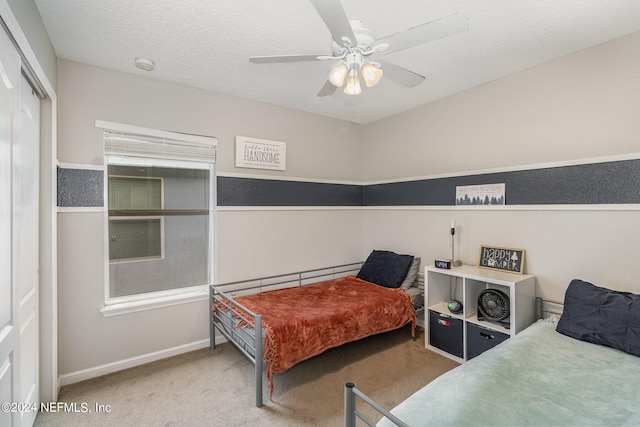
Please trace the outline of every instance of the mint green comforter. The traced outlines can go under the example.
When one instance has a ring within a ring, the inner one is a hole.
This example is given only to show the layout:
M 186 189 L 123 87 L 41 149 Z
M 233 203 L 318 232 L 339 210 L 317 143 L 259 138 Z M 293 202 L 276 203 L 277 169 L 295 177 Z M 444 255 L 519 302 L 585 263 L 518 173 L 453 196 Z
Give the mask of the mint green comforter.
M 444 374 L 417 392 L 390 412 L 413 427 L 426 426 L 640 426 L 640 358 L 620 351 L 570 338 L 555 331 L 555 323 L 541 320 L 505 342 L 464 364 Z M 393 426 L 391 422 L 383 418 L 377 426 Z

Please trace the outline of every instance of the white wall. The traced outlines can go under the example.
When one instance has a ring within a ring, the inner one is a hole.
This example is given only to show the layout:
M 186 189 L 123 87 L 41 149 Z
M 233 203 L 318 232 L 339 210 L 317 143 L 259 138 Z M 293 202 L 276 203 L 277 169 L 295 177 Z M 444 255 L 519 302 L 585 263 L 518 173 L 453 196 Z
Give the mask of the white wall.
M 637 116 L 640 99 L 640 57 L 637 53 L 640 42 L 640 31 L 630 35 L 539 66 L 366 126 L 364 130 L 364 180 L 368 182 L 396 178 L 405 178 L 504 167 L 640 152 L 640 121 Z M 398 156 L 400 150 L 407 155 Z
M 360 209 L 320 209 L 308 210 L 304 209 L 296 211 L 224 211 L 218 212 L 217 258 L 219 283 L 228 282 L 250 278 L 304 270 L 359 261 L 363 260 L 362 247 L 362 227 L 363 215 Z M 247 270 L 258 273 L 252 276 Z
M 636 118 L 640 107 L 640 33 L 635 33 L 393 117 L 366 126 L 364 132 L 365 181 L 370 182 L 468 172 L 607 156 L 640 155 L 640 121 Z M 451 217 L 459 224 L 457 239 L 458 256 L 464 263 L 477 264 L 480 244 L 526 249 L 525 271 L 538 277 L 538 292 L 548 297 L 561 298 L 571 278 L 581 278 L 604 286 L 640 292 L 640 283 L 635 279 L 639 270 L 637 259 L 640 254 L 640 214 L 638 205 L 629 210 L 592 206 L 565 210 L 540 208 L 473 209 L 452 207 L 439 209 L 405 208 L 401 210 L 368 208 L 365 213 L 365 247 L 370 249 L 388 247 L 422 256 L 428 264 L 438 257 L 450 257 L 448 228 Z
M 93 125 L 96 119 L 166 130 L 215 136 L 218 140 L 217 173 L 252 174 L 257 170 L 234 168 L 234 137 L 240 135 L 287 142 L 287 172 L 257 171 L 261 175 L 335 181 L 360 182 L 362 175 L 361 151 L 362 129 L 359 125 L 162 82 L 67 61 L 58 60 L 59 119 L 59 141 L 58 160 L 64 165 L 103 165 L 103 144 L 101 131 Z M 60 369 L 63 384 L 206 344 L 208 338 L 208 301 L 203 301 L 106 318 L 100 312 L 104 302 L 104 213 L 66 209 L 59 213 L 58 233 L 60 312 Z M 216 275 L 218 283 L 361 260 L 362 211 L 358 209 L 286 209 L 248 210 L 229 208 L 217 212 Z
M 351 123 L 192 88 L 63 60 L 58 60 L 59 106 L 59 140 L 58 155 L 60 162 L 97 165 L 103 164 L 103 143 L 100 129 L 95 128 L 94 123 L 97 119 L 171 131 L 216 136 L 218 143 L 217 172 L 269 175 L 280 178 L 308 178 L 328 180 L 357 181 L 362 180 L 361 148 L 362 126 Z M 234 168 L 234 139 L 236 135 L 283 141 L 287 143 L 287 168 L 286 172 Z
M 537 275 L 537 294 L 551 299 L 562 300 L 565 290 L 571 279 L 578 278 L 607 287 L 640 293 L 640 287 L 637 278 L 640 273 L 640 264 L 636 261 L 640 253 L 640 215 L 639 211 L 531 210 L 438 209 L 430 210 L 409 209 L 405 210 L 368 210 L 365 215 L 365 244 L 371 248 L 387 248 L 405 253 L 410 253 L 422 256 L 423 264 L 433 264 L 434 259 L 451 258 L 449 227 L 449 218 L 455 218 L 457 223 L 456 256 L 466 264 L 478 265 L 480 244 L 525 249 L 525 273 Z
M 31 65 L 37 72 L 42 71 L 42 75 L 37 76 L 43 82 L 51 85 L 55 90 L 56 82 L 56 55 L 34 0 L 6 0 L 6 1 L 26 38 L 32 52 L 28 52 L 29 60 L 37 58 Z M 53 97 L 56 94 L 48 94 Z

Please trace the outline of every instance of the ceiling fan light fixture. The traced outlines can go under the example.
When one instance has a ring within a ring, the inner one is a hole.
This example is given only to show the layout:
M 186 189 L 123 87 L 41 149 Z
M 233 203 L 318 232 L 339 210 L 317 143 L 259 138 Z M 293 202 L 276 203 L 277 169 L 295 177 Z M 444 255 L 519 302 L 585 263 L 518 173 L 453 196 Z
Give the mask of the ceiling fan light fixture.
M 347 83 L 343 92 L 348 95 L 358 95 L 362 92 L 360 84 L 359 77 L 358 73 L 356 69 L 352 68 L 347 79 Z
M 337 87 L 341 87 L 344 83 L 345 79 L 349 72 L 349 67 L 344 62 L 340 62 L 340 63 L 334 66 L 330 69 L 328 79 L 331 83 Z
M 349 21 L 342 4 L 342 0 L 310 0 L 331 35 L 331 54 L 253 56 L 248 59 L 254 63 L 282 63 L 332 60 L 340 63 L 328 69 L 327 80 L 316 95 L 320 97 L 331 95 L 347 81 L 347 87 L 343 88 L 346 94 L 356 95 L 361 93 L 359 78 L 361 73 L 367 87 L 372 87 L 379 82 L 383 74 L 381 63 L 368 60 L 371 55 L 393 53 L 414 47 L 435 40 L 444 38 L 469 29 L 469 19 L 463 15 L 456 14 L 404 30 L 378 40 L 373 32 L 364 27 L 361 21 Z M 408 88 L 412 88 L 423 82 L 425 77 L 412 71 L 392 63 L 385 63 L 387 77 Z
M 366 87 L 372 87 L 376 85 L 381 79 L 383 75 L 383 70 L 368 62 L 365 62 L 360 69 L 360 70 L 365 81 Z

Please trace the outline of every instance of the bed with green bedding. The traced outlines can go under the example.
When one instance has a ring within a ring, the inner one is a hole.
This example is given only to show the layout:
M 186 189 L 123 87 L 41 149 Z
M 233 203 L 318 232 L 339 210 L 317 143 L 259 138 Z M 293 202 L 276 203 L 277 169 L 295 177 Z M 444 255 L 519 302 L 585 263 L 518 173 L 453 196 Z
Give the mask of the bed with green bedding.
M 640 358 L 609 347 L 594 344 L 568 337 L 557 332 L 555 321 L 540 320 L 511 339 L 441 376 L 414 394 L 390 412 L 411 427 L 432 426 L 640 426 Z M 384 418 L 376 425 L 383 427 L 397 425 Z
M 559 316 L 539 320 L 520 333 L 458 367 L 442 375 L 416 392 L 389 412 L 374 402 L 351 383 L 345 384 L 345 426 L 356 426 L 356 417 L 373 426 L 356 408 L 356 396 L 360 398 L 384 416 L 378 423 L 378 427 L 411 426 L 640 426 L 640 294 L 607 289 L 575 278 L 567 288 Z

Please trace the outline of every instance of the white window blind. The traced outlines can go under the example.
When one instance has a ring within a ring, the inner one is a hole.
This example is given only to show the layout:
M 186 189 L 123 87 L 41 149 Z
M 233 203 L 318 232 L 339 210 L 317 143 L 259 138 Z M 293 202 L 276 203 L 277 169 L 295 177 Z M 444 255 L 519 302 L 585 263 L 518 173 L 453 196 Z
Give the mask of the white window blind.
M 146 128 L 110 122 L 96 121 L 96 127 L 104 129 L 104 144 L 105 156 L 128 157 L 148 158 L 178 160 L 196 162 L 215 163 L 217 139 L 213 137 L 172 132 Z

